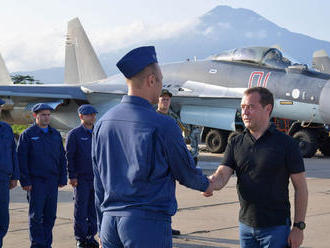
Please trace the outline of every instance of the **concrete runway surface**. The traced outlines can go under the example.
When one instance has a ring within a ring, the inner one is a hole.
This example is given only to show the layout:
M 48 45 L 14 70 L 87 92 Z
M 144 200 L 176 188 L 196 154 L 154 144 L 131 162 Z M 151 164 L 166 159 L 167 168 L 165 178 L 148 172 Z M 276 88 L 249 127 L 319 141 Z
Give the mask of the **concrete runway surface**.
M 238 230 L 238 217 L 239 205 L 235 185 L 237 179 L 233 176 L 226 187 L 221 192 L 216 192 L 214 196 L 209 198 L 205 198 L 198 192 L 189 189 L 177 184 L 177 197 L 179 209 L 177 213 L 172 220 L 172 224 L 173 228 L 181 230 L 182 235 L 173 238 L 173 247 L 180 248 L 209 248 L 220 247 L 224 248 L 239 247 Z M 330 247 L 330 233 L 329 229 L 330 219 L 330 158 L 324 158 L 320 154 L 310 159 L 304 159 L 307 173 L 307 180 L 309 191 L 309 202 L 306 220 L 307 227 L 304 233 L 305 237 L 304 242 L 302 247 L 309 247 L 326 248 Z M 10 227 L 8 232 L 4 239 L 4 248 L 20 247 L 19 248 L 29 247 L 28 218 L 28 206 L 26 198 L 26 194 L 20 187 L 16 187 L 11 193 L 10 214 Z M 75 247 L 75 240 L 73 234 L 73 194 L 71 186 L 67 186 L 59 191 L 59 197 L 57 219 L 53 231 L 54 237 L 53 248 L 64 248 Z M 222 161 L 223 154 L 213 154 L 202 152 L 200 155 L 200 160 L 199 165 L 207 175 L 212 173 Z M 293 194 L 292 185 L 290 185 L 290 196 L 291 204 L 293 201 Z

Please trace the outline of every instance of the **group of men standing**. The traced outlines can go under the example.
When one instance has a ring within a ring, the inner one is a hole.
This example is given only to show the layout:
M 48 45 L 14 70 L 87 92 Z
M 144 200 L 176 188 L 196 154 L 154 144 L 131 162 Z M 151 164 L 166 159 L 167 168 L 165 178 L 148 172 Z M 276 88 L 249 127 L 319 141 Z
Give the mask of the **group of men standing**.
M 0 123 L 1 154 L 0 161 L 0 194 L 6 196 L 0 198 L 0 242 L 7 231 L 9 218 L 8 211 L 9 189 L 15 187 L 19 176 L 22 187 L 28 192 L 31 247 L 51 247 L 52 239 L 52 229 L 55 223 L 58 187 L 66 186 L 68 166 L 69 182 L 74 188 L 75 201 L 74 218 L 74 233 L 77 240 L 77 247 L 99 247 L 94 237 L 98 230 L 101 248 L 146 248 L 150 247 L 165 248 L 172 247 L 171 217 L 175 214 L 177 207 L 175 192 L 176 181 L 192 189 L 201 191 L 207 197 L 212 196 L 214 191 L 224 187 L 234 172 L 237 176 L 237 190 L 241 207 L 239 218 L 241 247 L 269 247 L 274 248 L 287 247 L 298 248 L 303 240 L 304 223 L 307 205 L 307 188 L 304 171 L 304 164 L 297 145 L 290 137 L 278 131 L 269 122 L 273 106 L 273 95 L 269 90 L 259 87 L 249 89 L 245 92 L 241 102 L 242 116 L 246 129 L 243 133 L 231 139 L 225 152 L 223 163 L 214 174 L 208 177 L 197 168 L 191 154 L 187 149 L 181 130 L 175 120 L 165 114 L 160 114 L 153 108 L 153 104 L 157 104 L 161 95 L 163 77 L 157 59 L 154 46 L 134 48 L 117 63 L 117 67 L 125 75 L 129 93 L 123 97 L 121 103 L 106 112 L 94 127 L 96 111 L 91 105 L 83 105 L 78 110 L 81 125 L 69 132 L 66 143 L 66 159 L 60 133 L 49 125 L 52 108 L 46 104 L 36 104 L 33 109 L 35 124 L 23 132 L 19 139 L 17 152 L 11 128 L 5 123 Z M 292 182 L 295 190 L 294 224 L 291 228 L 290 205 L 288 191 L 289 178 Z
M 261 247 L 266 248 L 298 247 L 302 244 L 308 194 L 303 160 L 298 147 L 292 138 L 278 131 L 270 123 L 270 118 L 274 105 L 273 95 L 268 89 L 260 87 L 251 88 L 245 91 L 241 102 L 242 118 L 246 128 L 243 133 L 232 138 L 225 152 L 224 161 L 213 175 L 207 177 L 197 168 L 190 153 L 187 149 L 179 127 L 174 119 L 164 114 L 157 114 L 152 105 L 157 103 L 161 94 L 163 77 L 158 63 L 154 46 L 134 48 L 119 60 L 117 66 L 124 75 L 128 86 L 128 95 L 124 96 L 121 102 L 103 115 L 96 125 L 94 130 L 92 150 L 98 230 L 103 248 L 159 247 L 172 247 L 171 220 L 177 209 L 175 194 L 175 181 L 187 187 L 204 192 L 204 196 L 212 196 L 214 190 L 219 190 L 224 187 L 233 173 L 237 174 L 237 190 L 241 206 L 240 215 L 240 243 L 243 248 Z M 291 223 L 290 204 L 288 190 L 289 178 L 293 184 L 295 192 L 293 227 Z
M 22 187 L 27 193 L 27 199 L 29 203 L 29 225 L 31 248 L 50 248 L 52 243 L 52 230 L 55 223 L 57 207 L 58 189 L 67 185 L 67 169 L 69 173 L 69 182 L 74 188 L 75 205 L 74 210 L 74 232 L 78 247 L 91 248 L 100 247 L 94 237 L 97 231 L 96 224 L 96 215 L 94 203 L 93 171 L 91 157 L 92 132 L 95 120 L 96 109 L 90 105 L 83 105 L 79 107 L 78 112 L 81 122 L 80 126 L 70 131 L 68 135 L 65 153 L 60 133 L 49 125 L 53 108 L 46 104 L 38 103 L 32 109 L 35 123 L 21 134 L 16 147 L 12 130 L 8 124 L 0 122 L 1 157 L 0 168 L 0 247 L 2 247 L 2 241 L 8 229 L 9 221 L 9 189 L 16 187 L 18 178 Z M 5 102 L 1 99 L 0 106 Z

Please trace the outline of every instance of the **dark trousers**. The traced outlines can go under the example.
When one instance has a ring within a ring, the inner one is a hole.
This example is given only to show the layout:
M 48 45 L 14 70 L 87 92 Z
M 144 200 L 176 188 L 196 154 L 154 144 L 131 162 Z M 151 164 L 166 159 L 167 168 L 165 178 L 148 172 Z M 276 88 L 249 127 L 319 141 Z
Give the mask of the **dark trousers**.
M 112 216 L 108 213 L 104 213 L 102 219 L 100 235 L 101 240 L 103 248 L 146 248 L 150 247 L 165 248 L 172 248 L 172 240 L 171 225 L 170 221 L 159 220 L 151 219 L 145 219 L 140 217 L 130 216 Z
M 32 178 L 32 188 L 31 192 L 28 192 L 27 196 L 29 203 L 29 226 L 30 232 L 31 248 L 51 248 L 52 240 L 52 230 L 55 223 L 57 207 L 58 189 L 58 183 L 57 179 L 50 179 Z
M 95 236 L 97 232 L 97 222 L 95 204 L 95 198 L 94 191 L 93 180 L 84 179 L 79 177 L 77 186 L 74 190 L 74 196 L 75 200 L 74 209 L 74 232 L 76 240 L 85 241 Z
M 2 244 L 3 238 L 6 234 L 8 230 L 9 224 L 9 176 L 8 179 L 0 179 L 0 248 L 2 247 Z

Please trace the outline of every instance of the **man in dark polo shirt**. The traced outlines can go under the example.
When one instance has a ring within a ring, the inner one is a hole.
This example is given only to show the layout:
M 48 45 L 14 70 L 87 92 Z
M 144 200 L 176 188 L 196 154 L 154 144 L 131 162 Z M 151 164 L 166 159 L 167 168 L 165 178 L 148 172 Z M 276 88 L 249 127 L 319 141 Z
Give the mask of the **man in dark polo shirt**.
M 240 239 L 241 247 L 285 247 L 289 246 L 293 248 L 301 246 L 303 239 L 303 232 L 308 196 L 305 174 L 304 163 L 298 147 L 292 138 L 277 130 L 270 122 L 270 117 L 274 102 L 272 93 L 267 88 L 255 87 L 245 91 L 241 102 L 242 118 L 247 129 L 240 135 L 233 137 L 226 148 L 223 163 L 211 177 L 212 182 L 216 184 L 216 191 L 224 187 L 235 170 L 237 177 L 237 190 L 241 208 L 239 213 L 240 229 Z M 290 213 L 289 190 L 288 191 L 289 177 L 295 190 L 294 219 L 294 224 L 291 229 Z M 213 193 L 204 193 L 205 196 L 211 196 Z

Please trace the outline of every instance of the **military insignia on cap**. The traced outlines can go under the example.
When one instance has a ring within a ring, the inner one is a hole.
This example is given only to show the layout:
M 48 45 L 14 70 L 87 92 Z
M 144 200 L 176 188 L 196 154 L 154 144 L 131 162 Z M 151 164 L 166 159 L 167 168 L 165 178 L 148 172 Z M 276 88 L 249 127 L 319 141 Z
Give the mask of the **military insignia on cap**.
M 118 69 L 123 73 L 126 78 L 130 78 L 132 77 L 141 71 L 147 66 L 154 63 L 158 63 L 156 54 L 154 46 L 146 46 L 142 47 L 139 47 L 134 49 L 129 52 L 118 61 L 116 65 L 117 65 Z

